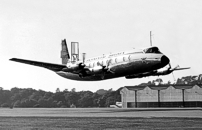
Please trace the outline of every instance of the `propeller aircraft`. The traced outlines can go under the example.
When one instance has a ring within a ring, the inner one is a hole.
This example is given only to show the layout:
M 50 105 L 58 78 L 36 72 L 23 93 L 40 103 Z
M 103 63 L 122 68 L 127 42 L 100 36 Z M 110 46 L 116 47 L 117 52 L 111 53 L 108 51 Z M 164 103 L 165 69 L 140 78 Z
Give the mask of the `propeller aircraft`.
M 169 58 L 160 51 L 158 47 L 153 46 L 141 49 L 134 49 L 127 51 L 123 51 L 121 52 L 108 54 L 92 58 L 86 59 L 86 55 L 84 52 L 82 60 L 70 60 L 70 57 L 65 38 L 62 42 L 62 50 L 61 52 L 62 64 L 49 63 L 15 58 L 9 59 L 12 61 L 23 63 L 36 66 L 41 67 L 48 69 L 65 78 L 73 80 L 84 81 L 97 81 L 111 79 L 115 78 L 124 77 L 127 79 L 147 77 L 148 76 L 153 76 L 168 75 L 174 71 L 179 70 L 189 69 L 189 67 L 185 68 L 181 68 L 177 65 L 175 68 L 171 68 L 170 62 Z M 168 65 L 170 65 L 168 69 L 161 71 L 158 70 Z

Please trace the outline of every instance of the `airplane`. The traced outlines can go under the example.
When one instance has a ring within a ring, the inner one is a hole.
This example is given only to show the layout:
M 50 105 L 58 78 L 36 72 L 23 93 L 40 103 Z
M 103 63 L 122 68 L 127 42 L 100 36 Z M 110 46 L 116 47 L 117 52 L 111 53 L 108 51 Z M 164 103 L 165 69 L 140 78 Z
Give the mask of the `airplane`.
M 68 79 L 82 81 L 97 81 L 111 79 L 115 78 L 124 77 L 127 79 L 147 77 L 148 76 L 153 76 L 168 75 L 174 71 L 179 70 L 190 69 L 190 67 L 185 68 L 181 68 L 177 65 L 175 68 L 171 68 L 170 61 L 168 57 L 161 52 L 160 52 L 159 48 L 155 46 L 151 46 L 146 48 L 140 49 L 133 49 L 128 51 L 124 51 L 116 53 L 112 53 L 91 58 L 87 59 L 84 52 L 82 60 L 70 60 L 70 57 L 65 38 L 62 42 L 62 50 L 61 52 L 62 64 L 49 63 L 29 60 L 16 58 L 12 58 L 9 60 L 13 61 L 27 64 L 45 68 L 50 70 L 63 77 Z M 170 66 L 165 70 L 162 71 L 158 70 L 168 65 Z

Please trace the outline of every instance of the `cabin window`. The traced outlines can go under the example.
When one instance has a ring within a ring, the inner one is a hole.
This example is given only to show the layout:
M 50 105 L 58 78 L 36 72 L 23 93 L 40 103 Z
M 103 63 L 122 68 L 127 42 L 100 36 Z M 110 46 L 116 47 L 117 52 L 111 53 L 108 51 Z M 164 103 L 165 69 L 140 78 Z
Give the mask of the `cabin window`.
M 115 62 L 116 64 L 118 62 L 116 57 Z
M 123 61 L 125 61 L 125 57 L 123 57 Z
M 117 57 L 116 60 L 117 63 L 119 63 L 123 61 L 123 57 Z
M 128 57 L 129 62 L 131 59 L 130 54 Z

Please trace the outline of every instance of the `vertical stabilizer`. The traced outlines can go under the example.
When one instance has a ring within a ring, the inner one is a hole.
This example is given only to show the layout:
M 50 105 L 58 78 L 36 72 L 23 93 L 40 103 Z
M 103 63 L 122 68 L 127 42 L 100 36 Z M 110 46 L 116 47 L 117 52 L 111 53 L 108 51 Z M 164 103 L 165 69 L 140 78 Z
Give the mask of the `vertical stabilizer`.
M 62 44 L 61 56 L 62 60 L 62 64 L 67 64 L 69 61 L 70 57 L 67 46 L 66 41 L 66 39 L 62 40 L 61 46 Z

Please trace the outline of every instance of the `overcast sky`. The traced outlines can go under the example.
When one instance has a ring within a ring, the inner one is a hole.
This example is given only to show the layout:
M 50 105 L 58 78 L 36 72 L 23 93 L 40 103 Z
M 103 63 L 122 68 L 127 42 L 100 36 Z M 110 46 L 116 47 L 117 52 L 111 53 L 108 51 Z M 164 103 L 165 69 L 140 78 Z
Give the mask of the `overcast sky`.
M 81 52 L 87 53 L 87 58 L 101 55 L 105 53 L 115 52 L 127 50 L 134 48 L 140 48 L 149 46 L 149 31 L 152 31 L 153 35 L 152 39 L 153 45 L 158 46 L 161 51 L 170 58 L 173 67 L 179 64 L 182 67 L 191 67 L 190 70 L 179 71 L 174 73 L 176 78 L 184 76 L 195 75 L 202 74 L 202 1 L 200 0 L 150 0 L 63 0 L 6 0 L 1 0 L 0 5 L 0 88 L 9 89 L 14 87 L 40 89 L 55 92 L 56 88 L 60 88 L 60 90 L 76 88 L 77 91 L 86 90 L 95 91 L 99 89 L 111 89 L 115 90 L 126 85 L 134 85 L 158 78 L 153 77 L 138 79 L 132 79 L 128 80 L 123 78 L 94 82 L 73 81 L 59 76 L 53 72 L 43 68 L 28 65 L 9 61 L 9 59 L 14 57 L 61 64 L 60 54 L 61 48 L 61 40 L 66 38 L 69 48 L 71 41 L 79 42 Z M 160 76 L 164 81 L 173 80 L 172 75 Z

